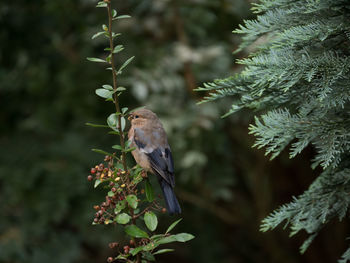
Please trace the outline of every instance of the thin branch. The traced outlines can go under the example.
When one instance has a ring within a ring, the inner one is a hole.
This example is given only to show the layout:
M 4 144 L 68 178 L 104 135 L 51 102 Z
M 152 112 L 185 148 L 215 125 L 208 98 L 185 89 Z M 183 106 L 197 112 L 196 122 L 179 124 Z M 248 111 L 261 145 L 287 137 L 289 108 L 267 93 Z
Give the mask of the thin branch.
M 105 1 L 107 2 L 108 22 L 109 25 L 108 28 L 110 47 L 110 63 L 112 68 L 113 84 L 113 91 L 114 89 L 113 99 L 117 113 L 121 113 L 120 109 L 119 100 L 117 93 L 117 76 L 114 63 L 114 52 L 113 54 L 114 46 L 113 39 L 112 24 L 111 3 L 110 1 Z M 121 122 L 122 114 L 118 114 L 118 129 L 120 136 L 120 143 L 123 150 L 125 147 L 125 140 L 123 131 L 121 126 Z M 126 152 L 122 151 L 122 162 L 124 170 L 127 174 L 128 169 L 127 167 L 125 153 Z M 129 177 L 127 177 L 127 182 L 129 182 Z

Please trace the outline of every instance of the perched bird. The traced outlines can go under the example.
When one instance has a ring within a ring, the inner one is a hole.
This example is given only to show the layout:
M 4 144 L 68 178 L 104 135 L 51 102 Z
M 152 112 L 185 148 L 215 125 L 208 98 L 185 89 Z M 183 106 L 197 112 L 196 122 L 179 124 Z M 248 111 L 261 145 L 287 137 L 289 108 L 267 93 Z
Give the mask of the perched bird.
M 131 122 L 131 127 L 128 134 L 129 139 L 131 142 L 131 146 L 137 148 L 132 153 L 135 160 L 139 165 L 147 171 L 156 175 L 159 183 L 162 190 L 166 205 L 169 214 L 177 214 L 181 213 L 181 209 L 173 189 L 175 185 L 174 172 L 174 167 L 172 155 L 165 131 L 157 115 L 148 109 L 143 108 L 135 111 L 130 114 L 128 118 Z

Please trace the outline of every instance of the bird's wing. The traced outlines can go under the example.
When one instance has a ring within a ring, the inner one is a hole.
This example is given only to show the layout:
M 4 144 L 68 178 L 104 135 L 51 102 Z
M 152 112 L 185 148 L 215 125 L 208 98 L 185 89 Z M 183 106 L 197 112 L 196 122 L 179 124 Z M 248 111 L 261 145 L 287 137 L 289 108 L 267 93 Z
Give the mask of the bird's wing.
M 134 136 L 133 138 L 136 145 L 139 150 L 147 155 L 151 164 L 152 169 L 162 177 L 166 181 L 173 187 L 175 186 L 174 173 L 174 167 L 173 160 L 170 148 L 168 144 L 164 138 L 166 138 L 165 132 L 162 130 L 145 133 L 143 129 L 138 128 L 134 128 Z

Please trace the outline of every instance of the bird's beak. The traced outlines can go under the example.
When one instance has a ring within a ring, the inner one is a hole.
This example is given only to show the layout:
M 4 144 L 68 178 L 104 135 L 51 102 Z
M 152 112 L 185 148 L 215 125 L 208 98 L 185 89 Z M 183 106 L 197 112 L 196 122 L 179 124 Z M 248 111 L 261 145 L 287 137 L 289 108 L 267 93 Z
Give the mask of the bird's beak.
M 130 122 L 133 117 L 133 115 L 131 113 L 128 117 L 128 119 Z

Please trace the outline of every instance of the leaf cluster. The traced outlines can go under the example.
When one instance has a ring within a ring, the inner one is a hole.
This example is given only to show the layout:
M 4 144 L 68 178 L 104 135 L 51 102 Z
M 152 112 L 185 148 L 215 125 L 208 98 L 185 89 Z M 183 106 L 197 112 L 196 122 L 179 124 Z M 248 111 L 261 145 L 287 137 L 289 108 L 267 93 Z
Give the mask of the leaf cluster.
M 305 193 L 274 212 L 263 221 L 262 230 L 272 229 L 285 220 L 291 228 L 292 235 L 301 230 L 308 232 L 310 237 L 301 248 L 303 252 L 324 225 L 335 217 L 344 218 L 350 201 L 348 197 L 349 178 L 349 139 L 350 125 L 349 121 L 350 97 L 349 89 L 350 77 L 349 31 L 350 25 L 349 14 L 350 6 L 348 1 L 340 0 L 333 1 L 321 0 L 300 1 L 282 0 L 263 0 L 254 5 L 253 9 L 258 15 L 256 19 L 245 21 L 234 33 L 243 35 L 243 41 L 237 52 L 249 47 L 252 51 L 248 57 L 236 62 L 245 66 L 242 72 L 231 77 L 209 83 L 198 89 L 207 93 L 202 102 L 212 101 L 229 96 L 234 102 L 226 116 L 244 108 L 253 109 L 261 114 L 250 127 L 250 133 L 258 137 L 254 146 L 266 148 L 266 154 L 271 154 L 271 159 L 277 156 L 290 144 L 290 158 L 294 157 L 310 144 L 317 150 L 311 167 L 321 166 L 324 171 Z

